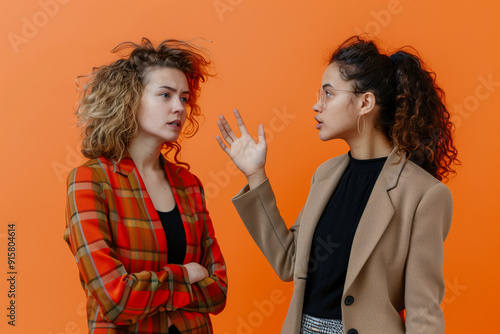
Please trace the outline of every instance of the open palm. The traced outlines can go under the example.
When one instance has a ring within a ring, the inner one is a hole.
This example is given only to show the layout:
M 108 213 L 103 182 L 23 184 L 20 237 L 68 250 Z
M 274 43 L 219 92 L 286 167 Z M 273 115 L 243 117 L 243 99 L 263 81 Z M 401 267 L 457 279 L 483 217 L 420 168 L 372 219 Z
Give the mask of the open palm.
M 229 156 L 240 171 L 248 178 L 258 173 L 263 172 L 265 166 L 266 160 L 267 144 L 266 144 L 264 131 L 262 125 L 259 125 L 258 134 L 258 142 L 255 141 L 249 134 L 239 112 L 235 108 L 234 112 L 241 135 L 240 138 L 236 136 L 226 120 L 223 116 L 219 117 L 218 125 L 222 138 L 218 136 L 216 138 L 220 146 Z

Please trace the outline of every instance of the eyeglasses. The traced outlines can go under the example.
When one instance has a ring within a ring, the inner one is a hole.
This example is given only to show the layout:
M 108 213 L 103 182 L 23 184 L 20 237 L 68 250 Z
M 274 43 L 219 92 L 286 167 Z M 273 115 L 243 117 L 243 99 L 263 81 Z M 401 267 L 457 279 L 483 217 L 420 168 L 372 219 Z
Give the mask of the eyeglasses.
M 325 107 L 326 105 L 327 99 L 332 93 L 328 90 L 331 90 L 337 92 L 347 92 L 356 94 L 361 93 L 365 93 L 364 91 L 350 90 L 337 89 L 332 87 L 328 87 L 328 89 L 326 89 L 320 88 L 317 92 L 317 102 L 320 103 L 321 107 Z

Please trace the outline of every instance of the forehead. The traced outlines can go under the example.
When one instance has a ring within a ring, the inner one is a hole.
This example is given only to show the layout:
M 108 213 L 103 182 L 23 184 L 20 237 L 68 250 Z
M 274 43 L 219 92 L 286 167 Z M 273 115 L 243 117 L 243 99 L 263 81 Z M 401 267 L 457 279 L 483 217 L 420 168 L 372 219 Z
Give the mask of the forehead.
M 144 80 L 144 86 L 163 86 L 165 85 L 176 89 L 183 90 L 188 90 L 188 82 L 186 77 L 184 73 L 180 70 L 175 68 L 163 67 L 151 67 L 146 73 Z
M 342 88 L 351 88 L 351 84 L 343 79 L 342 78 L 339 69 L 338 65 L 335 63 L 331 63 L 324 71 L 322 79 L 322 86 L 326 85 L 324 84 L 329 84 L 335 88 L 341 89 Z

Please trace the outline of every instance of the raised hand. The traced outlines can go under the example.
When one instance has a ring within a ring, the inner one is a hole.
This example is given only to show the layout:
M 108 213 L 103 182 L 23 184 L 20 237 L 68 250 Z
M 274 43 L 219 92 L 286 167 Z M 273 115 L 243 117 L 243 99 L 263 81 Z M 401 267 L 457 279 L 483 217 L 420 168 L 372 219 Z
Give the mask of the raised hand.
M 267 148 L 263 126 L 259 124 L 258 133 L 258 142 L 256 142 L 249 134 L 238 110 L 234 109 L 234 113 L 241 135 L 238 139 L 224 117 L 225 116 L 219 116 L 218 126 L 222 137 L 215 136 L 220 146 L 231 159 L 236 166 L 246 177 L 251 188 L 259 184 L 266 179 L 265 168 Z

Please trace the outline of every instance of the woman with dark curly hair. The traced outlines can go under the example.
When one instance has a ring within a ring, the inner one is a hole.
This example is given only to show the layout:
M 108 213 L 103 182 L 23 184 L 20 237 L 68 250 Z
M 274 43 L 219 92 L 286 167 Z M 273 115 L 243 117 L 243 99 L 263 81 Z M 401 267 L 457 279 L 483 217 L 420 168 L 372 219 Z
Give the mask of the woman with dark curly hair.
M 263 129 L 260 125 L 258 143 L 249 135 L 241 117 L 235 109 L 235 114 L 241 134 L 238 138 L 222 115 L 218 123 L 222 137 L 217 137 L 219 144 L 248 179 L 248 184 L 232 201 L 250 233 L 281 279 L 294 282 L 294 291 L 282 333 L 346 333 L 351 334 L 444 333 L 444 318 L 440 307 L 445 291 L 443 275 L 443 243 L 449 231 L 452 217 L 452 198 L 449 189 L 440 181 L 452 172 L 457 152 L 452 140 L 453 126 L 444 103 L 444 92 L 436 85 L 434 73 L 428 71 L 417 55 L 401 50 L 389 56 L 380 52 L 374 43 L 354 36 L 342 44 L 333 54 L 323 75 L 317 101 L 313 108 L 321 140 L 343 139 L 349 146 L 349 153 L 331 159 L 320 165 L 314 174 L 308 198 L 294 226 L 287 228 L 276 206 L 276 201 L 265 171 L 267 148 Z
M 65 238 L 76 260 L 82 285 L 87 296 L 87 312 L 89 333 L 125 334 L 134 333 L 213 333 L 209 313 L 217 314 L 223 310 L 226 301 L 227 281 L 225 265 L 205 203 L 203 188 L 198 178 L 189 172 L 189 165 L 179 161 L 180 146 L 178 140 L 181 135 L 192 136 L 198 129 L 200 83 L 207 80 L 209 63 L 200 49 L 188 43 L 175 40 L 166 40 L 156 47 L 145 37 L 140 45 L 124 42 L 112 51 L 132 49 L 129 55 L 108 65 L 95 68 L 86 84 L 76 113 L 80 124 L 85 127 L 81 152 L 90 160 L 70 172 L 68 179 Z

